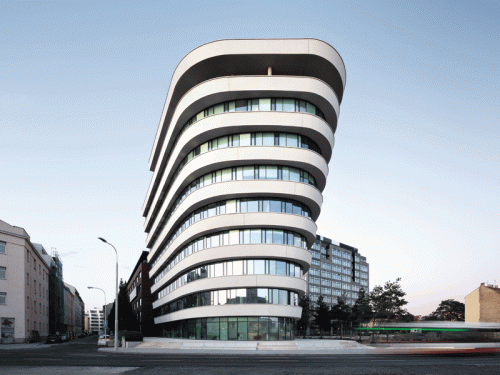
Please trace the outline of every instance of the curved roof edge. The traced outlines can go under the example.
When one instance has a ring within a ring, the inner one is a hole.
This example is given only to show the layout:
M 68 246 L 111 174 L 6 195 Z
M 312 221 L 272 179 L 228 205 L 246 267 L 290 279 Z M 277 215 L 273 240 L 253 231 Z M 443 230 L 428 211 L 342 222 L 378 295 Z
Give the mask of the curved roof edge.
M 164 135 L 177 103 L 184 94 L 194 86 L 209 79 L 222 76 L 239 75 L 267 75 L 267 67 L 271 66 L 273 75 L 295 75 L 316 77 L 331 86 L 341 102 L 346 80 L 345 66 L 341 57 L 335 49 L 326 42 L 316 39 L 227 39 L 210 42 L 200 46 L 191 51 L 180 61 L 173 74 L 149 161 L 151 171 L 155 170 Z

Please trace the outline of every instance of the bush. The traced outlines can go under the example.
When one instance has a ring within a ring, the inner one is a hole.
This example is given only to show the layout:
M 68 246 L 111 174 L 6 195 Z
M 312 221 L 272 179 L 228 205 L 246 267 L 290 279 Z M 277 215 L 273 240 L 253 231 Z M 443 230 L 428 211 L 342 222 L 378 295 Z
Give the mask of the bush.
M 125 340 L 126 341 L 128 342 L 133 341 L 143 341 L 143 337 L 144 337 L 142 333 L 138 331 L 120 331 L 118 337 L 120 341 L 121 341 L 124 336 Z

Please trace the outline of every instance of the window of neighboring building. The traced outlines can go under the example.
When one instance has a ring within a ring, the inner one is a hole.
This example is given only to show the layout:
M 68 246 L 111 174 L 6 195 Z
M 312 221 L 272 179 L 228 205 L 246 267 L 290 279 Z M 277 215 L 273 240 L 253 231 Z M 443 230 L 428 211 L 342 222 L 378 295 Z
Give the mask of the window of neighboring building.
M 0 267 L 0 279 L 6 279 L 6 267 Z
M 0 241 L 0 254 L 5 254 L 6 252 L 6 242 Z
M 6 297 L 7 293 L 3 292 L 0 292 L 0 306 L 1 304 L 5 305 L 6 303 Z

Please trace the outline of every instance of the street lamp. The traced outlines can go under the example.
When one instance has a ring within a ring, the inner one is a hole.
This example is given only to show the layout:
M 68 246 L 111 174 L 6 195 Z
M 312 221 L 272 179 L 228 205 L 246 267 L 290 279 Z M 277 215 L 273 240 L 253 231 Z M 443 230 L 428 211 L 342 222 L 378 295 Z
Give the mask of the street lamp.
M 104 333 L 106 336 L 107 320 L 107 311 L 106 298 L 106 294 L 104 290 L 102 289 L 101 288 L 88 286 L 88 289 L 97 289 L 101 290 L 104 294 L 105 301 L 104 308 Z
M 116 289 L 115 310 L 115 328 L 114 347 L 117 352 L 118 348 L 118 256 L 116 248 L 111 244 L 104 239 L 100 237 L 98 237 L 98 239 L 107 244 L 113 247 L 114 250 L 116 254 Z

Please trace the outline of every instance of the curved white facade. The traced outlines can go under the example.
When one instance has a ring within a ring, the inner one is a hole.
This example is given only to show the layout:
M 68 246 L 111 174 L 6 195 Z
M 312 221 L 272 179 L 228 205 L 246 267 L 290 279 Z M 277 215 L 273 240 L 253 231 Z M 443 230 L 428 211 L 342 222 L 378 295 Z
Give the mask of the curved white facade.
M 345 69 L 339 54 L 327 43 L 312 39 L 288 39 L 284 40 L 225 40 L 209 43 L 194 50 L 183 59 L 174 73 L 150 159 L 153 175 L 143 208 L 151 268 L 154 316 L 159 336 L 229 340 L 278 340 L 293 339 L 293 322 L 301 316 L 298 298 L 308 291 L 303 275 L 310 268 L 311 256 L 308 250 L 315 240 L 316 229 L 315 220 L 319 217 L 334 141 L 340 103 L 345 85 Z

